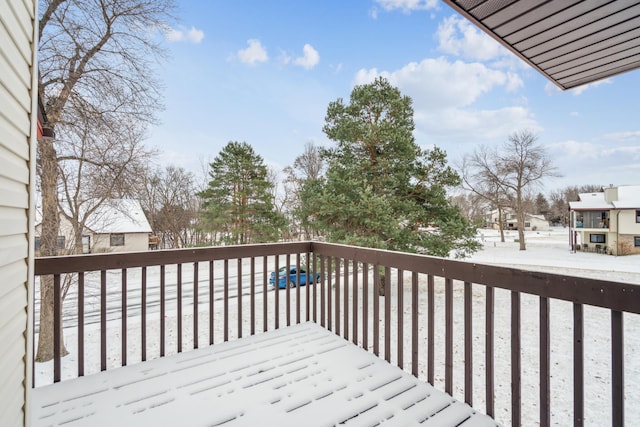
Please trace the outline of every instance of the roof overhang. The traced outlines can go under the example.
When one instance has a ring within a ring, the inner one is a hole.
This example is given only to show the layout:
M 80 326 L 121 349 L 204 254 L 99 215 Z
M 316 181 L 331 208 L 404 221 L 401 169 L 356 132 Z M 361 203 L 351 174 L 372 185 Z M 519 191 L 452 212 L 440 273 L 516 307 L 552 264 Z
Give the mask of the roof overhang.
M 617 0 L 613 1 L 595 0 L 445 0 L 443 1 L 540 72 L 562 89 L 568 89 L 626 72 L 640 67 L 640 0 Z

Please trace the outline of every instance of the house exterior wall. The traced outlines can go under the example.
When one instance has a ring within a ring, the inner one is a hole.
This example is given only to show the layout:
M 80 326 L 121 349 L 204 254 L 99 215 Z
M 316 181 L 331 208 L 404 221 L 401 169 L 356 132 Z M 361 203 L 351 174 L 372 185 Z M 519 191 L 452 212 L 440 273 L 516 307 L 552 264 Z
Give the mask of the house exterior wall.
M 92 235 L 91 250 L 92 253 L 119 252 L 144 251 L 148 250 L 149 244 L 149 233 L 124 233 L 124 246 L 111 246 L 111 234 L 96 234 Z
M 530 226 L 529 227 L 525 227 L 526 230 L 543 231 L 547 231 L 550 229 L 549 222 L 535 217 L 527 217 L 525 222 L 530 224 Z
M 635 238 L 640 236 L 640 223 L 636 222 L 637 217 L 636 213 L 640 208 L 636 209 L 628 209 L 619 211 L 618 219 L 618 239 L 617 250 L 620 255 L 635 254 L 640 254 L 640 246 L 635 246 Z
M 586 227 L 574 219 L 574 227 L 579 236 L 578 240 L 578 244 L 587 244 L 589 249 L 593 249 L 596 243 L 592 242 L 592 236 L 597 235 L 605 235 L 605 242 L 600 245 L 607 246 L 607 253 L 614 255 L 640 254 L 640 247 L 635 245 L 635 237 L 640 237 L 640 223 L 636 222 L 636 211 L 640 209 L 607 210 L 607 223 L 600 227 Z M 574 211 L 574 217 L 576 217 L 580 211 Z
M 26 409 L 31 379 L 31 340 L 26 338 L 31 336 L 30 295 L 32 291 L 33 259 L 29 243 L 33 228 L 33 192 L 30 184 L 34 182 L 34 168 L 30 159 L 35 159 L 34 150 L 37 126 L 36 103 L 35 29 L 36 1 L 8 0 L 0 3 L 0 342 L 2 347 L 0 358 L 0 426 L 23 426 L 28 422 Z
M 631 234 L 640 235 L 640 223 L 636 223 L 636 210 L 640 210 L 640 208 L 636 209 L 631 209 L 621 210 L 618 216 L 619 224 L 619 234 Z
M 525 222 L 525 230 L 530 231 L 548 231 L 550 228 L 549 222 L 543 219 L 533 215 L 527 214 Z M 503 218 L 503 226 L 507 229 L 518 229 L 518 221 L 515 213 L 508 210 L 502 210 Z M 494 211 L 489 214 L 489 222 L 488 227 L 494 229 L 499 229 L 498 212 L 497 210 Z

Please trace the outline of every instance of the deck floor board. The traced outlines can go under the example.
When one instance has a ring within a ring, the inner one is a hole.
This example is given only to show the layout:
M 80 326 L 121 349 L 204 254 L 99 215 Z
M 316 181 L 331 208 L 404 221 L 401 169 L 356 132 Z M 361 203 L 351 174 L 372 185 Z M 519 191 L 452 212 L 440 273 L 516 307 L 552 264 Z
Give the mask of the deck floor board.
M 495 421 L 416 378 L 314 323 L 308 322 L 209 347 L 124 367 L 35 389 L 32 395 L 32 426 L 80 425 L 101 426 L 127 425 L 232 426 L 272 425 L 287 426 L 326 426 L 343 425 L 352 426 L 391 425 L 403 426 L 418 425 L 485 426 L 496 425 Z

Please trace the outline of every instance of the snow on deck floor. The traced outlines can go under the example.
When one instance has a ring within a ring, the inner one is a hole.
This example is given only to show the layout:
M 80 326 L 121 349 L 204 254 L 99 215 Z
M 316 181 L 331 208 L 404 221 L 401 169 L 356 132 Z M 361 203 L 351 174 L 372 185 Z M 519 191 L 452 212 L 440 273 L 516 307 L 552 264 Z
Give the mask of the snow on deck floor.
M 418 424 L 444 426 L 496 426 L 495 421 L 383 360 L 312 322 L 308 322 L 222 344 L 116 369 L 35 389 L 32 396 L 32 426 L 62 425 L 130 425 L 231 426 L 274 425 L 285 426 L 310 425 L 325 426 L 340 424 L 370 426 L 377 424 L 407 426 Z

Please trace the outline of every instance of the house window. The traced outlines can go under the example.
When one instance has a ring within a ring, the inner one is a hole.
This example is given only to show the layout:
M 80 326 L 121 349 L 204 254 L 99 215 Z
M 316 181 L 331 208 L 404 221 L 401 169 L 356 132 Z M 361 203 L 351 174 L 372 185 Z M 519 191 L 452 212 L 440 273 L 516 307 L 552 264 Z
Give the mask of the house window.
M 608 228 L 609 215 L 609 211 L 584 211 L 580 212 L 576 212 L 576 228 Z
M 636 223 L 640 223 L 640 210 L 636 210 Z
M 635 236 L 634 239 L 634 246 L 636 247 L 640 247 L 640 236 Z
M 58 235 L 56 245 L 57 243 L 57 249 L 66 249 L 66 244 L 65 246 L 66 241 L 65 236 L 59 236 Z M 34 245 L 35 243 L 35 250 L 40 250 L 41 248 L 41 237 L 36 235 Z
M 124 246 L 125 244 L 124 234 L 123 233 L 120 233 L 116 234 L 111 234 L 110 237 L 110 246 Z
M 606 235 L 604 234 L 590 234 L 590 243 L 606 243 Z

